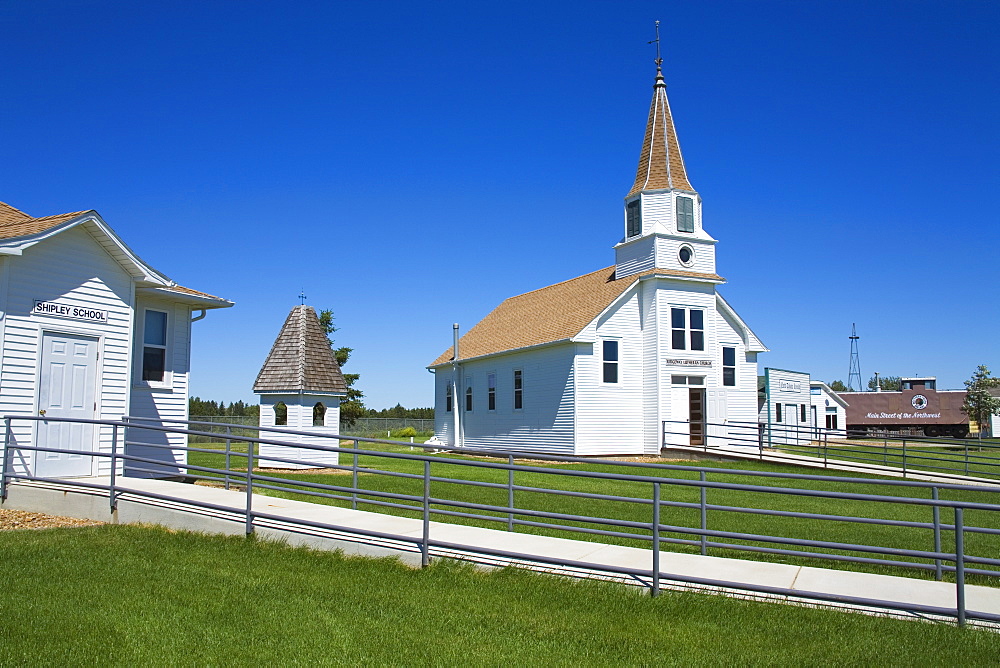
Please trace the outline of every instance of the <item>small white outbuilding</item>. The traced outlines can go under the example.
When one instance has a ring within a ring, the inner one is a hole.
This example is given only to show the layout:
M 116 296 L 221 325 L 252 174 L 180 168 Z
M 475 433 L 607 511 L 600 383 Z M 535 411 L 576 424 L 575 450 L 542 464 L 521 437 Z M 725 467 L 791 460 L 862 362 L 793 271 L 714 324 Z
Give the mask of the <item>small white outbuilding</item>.
M 180 286 L 139 258 L 94 210 L 36 218 L 0 201 L 0 414 L 107 420 L 119 420 L 124 416 L 154 420 L 187 420 L 192 322 L 205 318 L 206 310 L 231 307 L 230 301 Z M 109 454 L 116 431 L 108 425 L 15 420 L 11 423 L 10 444 Z M 119 430 L 116 451 L 154 461 L 130 463 L 124 467 L 125 474 L 143 477 L 163 477 L 183 474 L 185 436 L 129 427 L 127 450 Z M 38 453 L 26 449 L 16 451 L 10 462 L 13 472 L 48 477 L 76 477 L 109 474 L 111 458 L 68 453 Z
M 334 352 L 312 306 L 298 305 L 291 310 L 254 384 L 254 392 L 261 396 L 259 426 L 310 432 L 315 435 L 262 433 L 261 436 L 284 441 L 336 447 L 339 441 L 329 438 L 339 433 L 340 401 L 347 395 L 347 386 Z M 311 466 L 338 464 L 338 453 L 318 451 L 314 449 L 262 444 L 260 448 L 261 466 L 275 468 L 307 468 Z M 267 457 L 307 461 L 311 464 L 270 461 Z

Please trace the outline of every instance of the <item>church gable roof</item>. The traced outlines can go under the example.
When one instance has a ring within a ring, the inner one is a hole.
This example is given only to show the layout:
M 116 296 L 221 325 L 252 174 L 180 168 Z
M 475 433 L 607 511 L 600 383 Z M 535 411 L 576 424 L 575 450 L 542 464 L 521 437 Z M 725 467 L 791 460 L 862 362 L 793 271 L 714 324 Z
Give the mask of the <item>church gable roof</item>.
M 253 391 L 258 394 L 291 393 L 346 394 L 347 386 L 337 360 L 313 307 L 302 305 L 292 308 L 254 384 Z
M 465 360 L 570 339 L 579 333 L 640 278 L 650 275 L 720 282 L 725 280 L 718 276 L 692 272 L 655 269 L 615 280 L 615 267 L 610 267 L 505 300 L 459 340 L 460 359 Z M 433 367 L 451 362 L 454 348 L 450 347 L 428 366 Z

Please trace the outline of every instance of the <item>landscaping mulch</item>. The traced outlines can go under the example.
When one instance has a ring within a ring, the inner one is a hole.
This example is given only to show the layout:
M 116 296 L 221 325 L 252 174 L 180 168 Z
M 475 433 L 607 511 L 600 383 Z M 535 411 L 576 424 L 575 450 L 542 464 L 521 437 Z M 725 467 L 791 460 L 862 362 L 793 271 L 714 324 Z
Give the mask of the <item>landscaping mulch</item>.
M 101 525 L 106 523 L 98 521 L 48 515 L 43 513 L 6 509 L 0 509 L 0 530 L 39 529 L 93 526 Z

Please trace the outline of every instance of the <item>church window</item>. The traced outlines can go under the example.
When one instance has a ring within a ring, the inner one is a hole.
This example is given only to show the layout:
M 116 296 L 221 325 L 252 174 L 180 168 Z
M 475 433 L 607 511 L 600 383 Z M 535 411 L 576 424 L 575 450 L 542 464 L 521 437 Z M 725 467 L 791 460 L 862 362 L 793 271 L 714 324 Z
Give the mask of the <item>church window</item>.
M 287 426 L 288 412 L 286 404 L 283 402 L 279 402 L 275 404 L 274 409 L 275 420 L 274 422 L 275 426 Z
M 697 309 L 690 309 L 690 336 L 691 350 L 704 350 L 704 314 L 703 310 Z
M 671 315 L 672 337 L 672 348 L 681 350 L 686 349 L 686 313 L 685 309 L 679 308 L 671 308 Z
M 523 405 L 523 377 L 522 370 L 518 369 L 513 370 L 514 390 L 514 404 L 513 406 L 514 410 L 521 410 Z
M 681 246 L 678 252 L 678 259 L 683 266 L 689 267 L 693 265 L 694 256 L 694 252 L 691 246 L 685 244 Z
M 677 228 L 679 232 L 694 232 L 694 199 L 687 197 L 677 197 L 676 201 L 677 213 Z
M 487 375 L 488 395 L 488 411 L 496 411 L 496 373 L 491 373 Z
M 641 223 L 640 200 L 636 199 L 626 205 L 626 213 L 627 237 L 629 238 L 641 234 Z
M 723 386 L 736 386 L 736 349 L 732 347 L 722 347 L 722 354 L 723 376 Z
M 618 383 L 619 342 L 616 340 L 603 340 L 602 345 L 603 373 L 603 383 Z
M 453 409 L 453 384 L 449 381 L 446 387 L 446 412 L 451 412 Z
M 326 408 L 322 402 L 317 402 L 313 408 L 313 414 L 312 425 L 315 427 L 325 426 L 325 422 Z
M 673 349 L 680 350 L 688 349 L 688 341 L 690 344 L 690 350 L 704 350 L 704 310 L 698 309 L 671 308 L 671 344 Z
M 466 412 L 473 412 L 473 392 L 472 381 L 471 377 L 468 381 L 468 384 L 466 388 L 465 399 L 465 408 Z

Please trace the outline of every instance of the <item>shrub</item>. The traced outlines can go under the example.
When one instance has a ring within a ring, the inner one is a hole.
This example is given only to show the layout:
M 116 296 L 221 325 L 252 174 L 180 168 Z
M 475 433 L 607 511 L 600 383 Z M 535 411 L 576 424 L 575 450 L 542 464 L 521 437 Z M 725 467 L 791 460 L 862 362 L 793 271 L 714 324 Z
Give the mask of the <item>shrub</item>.
M 392 431 L 392 436 L 395 438 L 402 438 L 413 437 L 417 436 L 417 432 L 415 428 L 410 426 Z

